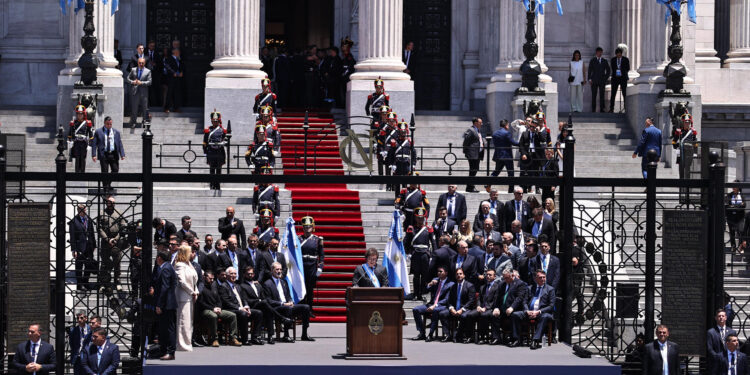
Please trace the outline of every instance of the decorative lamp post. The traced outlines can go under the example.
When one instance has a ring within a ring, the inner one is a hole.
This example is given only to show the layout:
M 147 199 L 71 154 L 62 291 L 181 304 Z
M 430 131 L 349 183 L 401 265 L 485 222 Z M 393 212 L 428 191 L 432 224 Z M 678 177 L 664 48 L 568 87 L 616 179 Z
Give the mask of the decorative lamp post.
M 660 94 L 660 96 L 690 96 L 690 93 L 684 89 L 684 78 L 687 74 L 687 68 L 680 60 L 683 56 L 684 49 L 681 43 L 682 39 L 681 34 L 681 9 L 684 4 L 687 4 L 689 15 L 691 22 L 695 23 L 696 18 L 695 9 L 695 0 L 657 0 L 657 2 L 665 5 L 667 9 L 665 19 L 670 18 L 672 22 L 668 50 L 668 54 L 670 61 L 664 70 L 663 75 L 666 79 L 666 88 Z

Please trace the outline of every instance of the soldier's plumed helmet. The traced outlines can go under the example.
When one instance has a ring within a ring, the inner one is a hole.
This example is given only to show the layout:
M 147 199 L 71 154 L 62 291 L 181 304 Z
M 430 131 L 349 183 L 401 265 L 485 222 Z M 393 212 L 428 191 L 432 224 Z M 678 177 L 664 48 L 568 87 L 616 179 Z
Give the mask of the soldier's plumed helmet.
M 405 122 L 404 122 L 402 118 L 402 123 L 401 121 L 398 125 L 398 132 L 400 136 L 407 136 L 409 133 L 409 125 Z
M 387 120 L 393 120 L 398 121 L 398 117 L 396 113 L 394 112 L 389 112 L 387 116 Z
M 260 112 L 261 115 L 266 115 L 270 116 L 273 115 L 273 111 L 272 107 L 268 105 L 265 105 L 261 107 Z
M 414 210 L 414 215 L 417 217 L 425 217 L 427 212 L 425 208 L 423 207 L 419 207 Z
M 260 212 L 260 217 L 263 218 L 269 218 L 269 219 L 273 218 L 273 212 L 269 209 L 265 208 L 267 209 L 262 209 Z
M 384 82 L 379 76 L 378 78 L 374 80 L 374 86 L 377 87 L 384 87 Z
M 311 216 L 306 216 L 301 219 L 302 226 L 306 226 L 313 227 L 315 226 L 315 222 L 313 217 Z
M 78 104 L 75 108 L 75 113 L 80 113 L 85 114 L 86 112 L 86 107 L 80 104 Z
M 273 173 L 273 171 L 271 167 L 267 165 L 265 165 L 261 167 L 260 175 L 272 175 Z
M 210 115 L 211 122 L 215 120 L 220 122 L 221 120 L 221 116 L 220 112 L 216 111 L 213 111 Z
M 267 87 L 271 85 L 271 80 L 267 77 L 266 77 L 261 80 L 261 86 L 263 87 Z
M 266 126 L 262 124 L 257 124 L 255 128 L 256 133 L 261 133 L 265 134 L 266 130 Z
M 391 108 L 387 105 L 382 105 L 379 109 L 380 112 L 386 114 L 391 111 Z

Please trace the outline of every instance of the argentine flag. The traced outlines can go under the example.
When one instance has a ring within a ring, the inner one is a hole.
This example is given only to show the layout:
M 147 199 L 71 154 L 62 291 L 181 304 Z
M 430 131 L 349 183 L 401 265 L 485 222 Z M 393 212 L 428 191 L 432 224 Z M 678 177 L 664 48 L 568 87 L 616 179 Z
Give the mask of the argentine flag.
M 406 263 L 406 256 L 402 240 L 404 236 L 402 222 L 402 218 L 398 210 L 394 210 L 392 221 L 388 236 L 388 240 L 385 247 L 385 253 L 382 261 L 382 265 L 388 272 L 389 287 L 403 287 L 406 295 L 411 293 Z
M 282 246 L 281 251 L 287 262 L 287 274 L 286 279 L 289 286 L 291 295 L 294 303 L 298 303 L 301 299 L 305 297 L 306 293 L 304 278 L 304 273 L 302 267 L 302 257 L 300 243 L 294 226 L 295 222 L 291 216 L 286 221 L 286 226 L 282 240 Z

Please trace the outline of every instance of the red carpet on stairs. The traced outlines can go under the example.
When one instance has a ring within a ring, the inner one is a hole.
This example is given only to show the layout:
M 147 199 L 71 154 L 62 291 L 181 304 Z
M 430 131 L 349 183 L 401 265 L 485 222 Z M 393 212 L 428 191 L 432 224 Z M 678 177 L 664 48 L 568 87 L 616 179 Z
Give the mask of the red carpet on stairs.
M 317 317 L 311 321 L 322 322 L 346 322 L 345 289 L 350 286 L 355 267 L 363 263 L 366 246 L 361 216 L 358 191 L 348 190 L 345 184 L 300 184 L 285 185 L 292 194 L 292 216 L 298 224 L 303 216 L 314 216 L 316 224 L 316 234 L 324 238 L 325 256 L 325 266 L 322 275 L 318 278 L 317 287 L 314 293 L 315 298 L 314 313 Z M 332 116 L 326 113 L 308 113 L 309 126 L 307 148 L 307 174 L 344 175 L 343 163 L 338 151 L 338 138 Z M 282 135 L 281 160 L 285 174 L 304 175 L 305 149 L 303 124 L 305 112 L 285 112 L 277 117 L 279 129 Z M 301 234 L 301 227 L 297 226 L 297 231 Z

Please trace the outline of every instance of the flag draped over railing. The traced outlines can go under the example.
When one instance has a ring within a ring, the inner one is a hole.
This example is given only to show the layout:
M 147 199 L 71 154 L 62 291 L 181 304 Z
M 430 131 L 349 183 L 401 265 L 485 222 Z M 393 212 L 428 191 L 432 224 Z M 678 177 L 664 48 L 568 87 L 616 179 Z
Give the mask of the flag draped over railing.
M 537 3 L 536 12 L 539 14 L 544 14 L 544 4 L 555 1 L 557 7 L 557 11 L 559 15 L 563 15 L 563 11 L 561 3 L 561 0 L 537 0 L 536 3 Z M 530 0 L 517 0 L 515 1 L 523 2 L 523 6 L 524 4 L 526 10 L 528 10 L 530 5 Z
M 656 0 L 657 3 L 665 5 L 666 9 L 665 19 L 665 23 L 667 23 L 671 15 L 671 11 L 674 10 L 679 15 L 681 15 L 681 5 L 684 0 Z M 686 0 L 689 20 L 695 24 L 697 19 L 696 12 L 696 7 L 695 0 Z
M 411 293 L 406 262 L 406 256 L 402 240 L 404 236 L 402 222 L 403 219 L 398 210 L 394 210 L 393 216 L 388 235 L 388 240 L 385 247 L 384 256 L 382 261 L 382 265 L 388 272 L 389 287 L 403 287 L 405 295 Z
M 291 216 L 287 220 L 285 230 L 282 238 L 281 251 L 287 262 L 287 274 L 286 278 L 293 301 L 297 303 L 305 297 L 306 293 L 302 261 L 301 246 L 294 226 L 295 222 Z
M 63 14 L 66 14 L 67 12 L 66 8 L 74 1 L 72 0 L 60 0 L 60 6 Z M 112 0 L 111 13 L 113 16 L 118 9 L 119 4 L 119 0 Z M 83 9 L 85 4 L 83 0 L 76 0 L 76 6 L 75 10 L 76 14 L 80 9 Z M 108 2 L 108 0 L 102 0 L 102 3 L 106 5 Z

